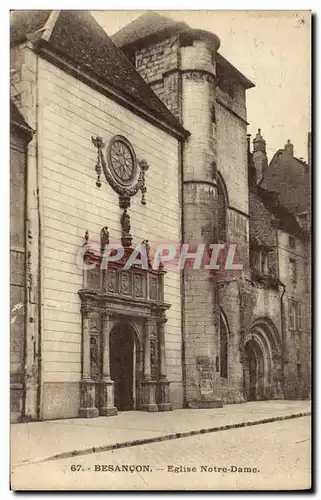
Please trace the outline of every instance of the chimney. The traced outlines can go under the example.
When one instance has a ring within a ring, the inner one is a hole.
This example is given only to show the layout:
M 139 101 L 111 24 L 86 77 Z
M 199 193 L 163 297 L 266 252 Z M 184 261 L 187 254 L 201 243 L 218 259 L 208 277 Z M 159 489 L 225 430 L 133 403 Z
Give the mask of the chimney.
M 294 147 L 292 143 L 291 143 L 289 139 L 288 139 L 287 143 L 284 148 L 285 150 L 289 155 L 293 157 L 294 153 Z
M 261 129 L 258 129 L 256 136 L 253 141 L 253 162 L 255 167 L 257 184 L 260 184 L 263 178 L 264 172 L 268 165 L 268 162 L 266 152 L 266 143 L 261 134 Z

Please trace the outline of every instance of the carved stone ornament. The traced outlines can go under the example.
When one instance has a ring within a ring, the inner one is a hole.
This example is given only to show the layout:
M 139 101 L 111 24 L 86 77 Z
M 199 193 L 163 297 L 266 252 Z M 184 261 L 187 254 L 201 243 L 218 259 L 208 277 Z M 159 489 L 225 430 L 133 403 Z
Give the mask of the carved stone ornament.
M 96 171 L 98 176 L 97 183 L 100 182 L 100 173 L 102 168 L 107 181 L 110 185 L 119 195 L 119 204 L 121 208 L 125 209 L 130 206 L 130 197 L 134 195 L 141 189 L 142 197 L 141 201 L 144 206 L 146 203 L 145 198 L 145 194 L 147 190 L 145 186 L 145 173 L 148 169 L 148 165 L 145 160 L 137 161 L 135 152 L 130 142 L 124 137 L 120 135 L 116 135 L 111 140 L 107 148 L 106 162 L 104 158 L 103 151 L 105 144 L 103 140 L 99 137 L 92 137 L 92 141 L 98 152 L 98 158 L 96 167 Z
M 132 237 L 130 233 L 131 226 L 130 221 L 130 217 L 128 213 L 127 214 L 127 209 L 125 209 L 120 219 L 122 231 L 121 241 L 123 246 L 126 247 L 130 247 L 132 242 Z
M 95 137 L 92 136 L 92 142 L 97 149 L 97 162 L 95 168 L 97 175 L 96 187 L 101 187 L 101 183 L 100 180 L 102 168 L 101 165 L 101 160 L 102 150 L 105 146 L 105 141 L 100 137 L 99 136 Z
M 101 251 L 103 253 L 105 249 L 105 246 L 109 244 L 109 234 L 108 227 L 106 226 L 102 228 L 100 233 Z

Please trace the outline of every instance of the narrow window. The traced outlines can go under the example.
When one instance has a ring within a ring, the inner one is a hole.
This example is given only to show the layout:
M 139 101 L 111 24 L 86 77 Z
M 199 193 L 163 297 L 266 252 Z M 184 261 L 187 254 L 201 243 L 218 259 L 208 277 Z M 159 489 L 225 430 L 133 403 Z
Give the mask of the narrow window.
M 221 314 L 220 321 L 220 376 L 223 378 L 228 378 L 228 338 L 226 326 Z
M 300 380 L 301 380 L 302 374 L 302 368 L 300 363 L 298 363 L 297 366 L 297 376 L 299 379 Z
M 290 259 L 290 275 L 291 279 L 294 284 L 297 282 L 297 276 L 296 261 L 294 259 Z
M 303 308 L 301 303 L 297 303 L 297 329 L 301 331 L 302 329 L 303 331 Z
M 296 244 L 295 242 L 295 238 L 291 236 L 289 236 L 289 244 L 290 248 L 295 249 Z
M 289 300 L 288 304 L 289 322 L 289 329 L 292 330 L 296 330 L 296 313 L 295 308 L 296 310 L 295 303 L 293 300 Z

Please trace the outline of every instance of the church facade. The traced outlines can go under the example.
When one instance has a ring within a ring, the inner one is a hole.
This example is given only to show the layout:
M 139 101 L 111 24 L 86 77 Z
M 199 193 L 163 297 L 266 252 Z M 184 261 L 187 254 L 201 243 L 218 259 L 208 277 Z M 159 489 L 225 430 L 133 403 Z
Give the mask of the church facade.
M 32 134 L 26 142 L 24 238 L 22 247 L 25 255 L 23 307 L 14 312 L 20 330 L 21 354 L 20 392 L 14 399 L 14 420 L 108 416 L 124 410 L 167 411 L 184 407 L 198 408 L 259 399 L 309 397 L 310 385 L 310 335 L 308 315 L 309 259 L 309 231 L 294 207 L 287 207 L 268 181 L 261 183 L 268 168 L 264 139 L 259 132 L 253 143 L 253 153 L 247 136 L 246 91 L 254 85 L 219 53 L 220 41 L 217 36 L 151 13 L 141 17 L 110 38 L 89 13 L 80 11 L 15 11 L 11 22 L 11 70 L 12 100 Z M 180 248 L 188 243 L 190 253 L 213 244 L 235 245 L 242 272 L 237 273 L 170 265 L 152 266 L 151 252 L 158 246 Z M 146 248 L 147 266 L 125 266 L 138 244 Z M 107 245 L 121 248 L 120 255 L 106 265 L 104 256 Z M 11 361 L 12 380 L 17 369 Z M 11 198 L 16 194 L 12 183 Z

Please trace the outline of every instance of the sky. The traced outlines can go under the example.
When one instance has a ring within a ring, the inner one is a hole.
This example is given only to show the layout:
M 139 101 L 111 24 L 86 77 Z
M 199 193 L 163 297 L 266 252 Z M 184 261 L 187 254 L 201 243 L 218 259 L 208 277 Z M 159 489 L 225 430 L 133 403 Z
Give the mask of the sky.
M 184 21 L 192 27 L 214 32 L 222 40 L 219 52 L 255 84 L 255 88 L 247 90 L 247 119 L 249 123 L 248 132 L 254 137 L 259 127 L 266 142 L 269 161 L 277 150 L 283 148 L 288 139 L 294 144 L 294 155 L 307 161 L 307 137 L 311 127 L 311 20 L 309 11 L 180 11 L 168 11 L 156 11 L 178 21 Z M 96 19 L 104 28 L 109 36 L 147 11 L 117 11 L 91 11 Z

